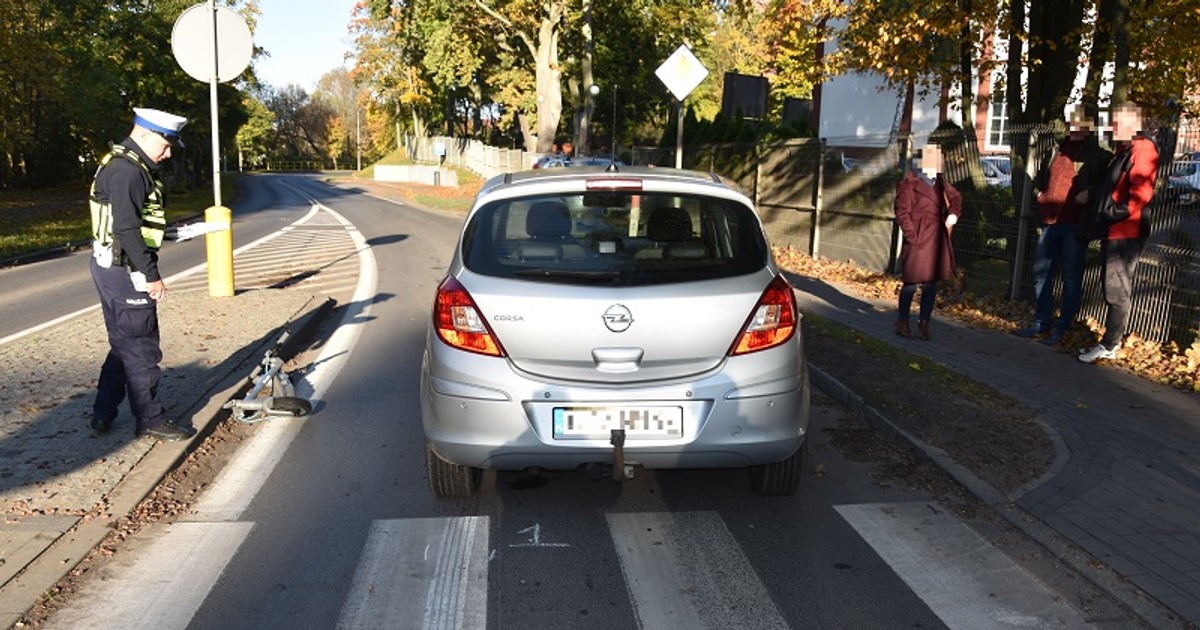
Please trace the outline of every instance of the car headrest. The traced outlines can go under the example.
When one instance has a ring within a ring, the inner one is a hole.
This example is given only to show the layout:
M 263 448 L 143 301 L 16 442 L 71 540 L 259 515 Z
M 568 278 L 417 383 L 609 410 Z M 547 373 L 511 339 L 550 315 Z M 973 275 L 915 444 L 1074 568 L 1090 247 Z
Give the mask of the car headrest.
M 692 224 L 690 216 L 685 209 L 674 207 L 663 207 L 654 210 L 647 221 L 647 236 L 653 240 L 661 242 L 678 242 L 692 239 Z
M 534 239 L 560 239 L 569 235 L 571 228 L 571 219 L 565 206 L 557 202 L 537 202 L 530 207 L 526 219 L 526 231 Z

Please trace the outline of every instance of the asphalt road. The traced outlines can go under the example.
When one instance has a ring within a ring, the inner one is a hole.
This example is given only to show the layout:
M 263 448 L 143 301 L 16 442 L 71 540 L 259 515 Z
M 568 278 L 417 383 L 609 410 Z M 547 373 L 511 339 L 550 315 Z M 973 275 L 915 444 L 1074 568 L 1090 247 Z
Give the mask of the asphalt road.
M 836 428 L 846 413 L 829 399 L 815 395 L 808 475 L 793 498 L 751 496 L 744 470 L 642 472 L 626 483 L 590 479 L 578 472 L 551 472 L 535 479 L 516 472 L 488 473 L 479 496 L 466 500 L 435 499 L 426 487 L 418 395 L 420 360 L 433 292 L 447 264 L 461 219 L 327 186 L 308 176 L 255 176 L 235 205 L 235 240 L 247 243 L 309 214 L 315 200 L 324 207 L 311 220 L 346 227 L 360 244 L 345 252 L 362 264 L 358 283 L 338 291 L 340 326 L 331 327 L 296 388 L 318 403 L 312 416 L 261 423 L 187 517 L 145 530 L 125 545 L 46 627 L 203 628 L 861 628 L 1090 627 L 1040 581 L 924 491 L 877 481 L 872 464 L 850 461 L 831 444 L 826 429 Z M 0 273 L 0 294 L 20 321 L 4 321 L 0 334 L 91 305 L 91 290 L 84 258 L 76 256 L 33 270 Z M 203 249 L 180 243 L 163 254 L 172 266 L 198 264 Z M 50 298 L 37 289 L 80 295 Z

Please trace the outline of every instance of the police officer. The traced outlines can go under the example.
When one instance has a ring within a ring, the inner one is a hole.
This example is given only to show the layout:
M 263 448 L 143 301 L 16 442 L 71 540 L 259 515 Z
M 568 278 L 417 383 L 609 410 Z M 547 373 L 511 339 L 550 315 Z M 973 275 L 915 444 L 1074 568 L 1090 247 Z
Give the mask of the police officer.
M 90 203 L 92 219 L 93 253 L 90 271 L 98 292 L 111 348 L 101 369 L 90 425 L 95 434 L 109 433 L 121 402 L 127 395 L 136 421 L 135 433 L 174 442 L 191 437 L 196 430 L 166 417 L 158 395 L 161 357 L 157 302 L 165 298 L 166 288 L 157 266 L 158 251 L 166 231 L 162 182 L 158 174 L 159 164 L 171 156 L 172 146 L 182 146 L 179 134 L 187 119 L 155 109 L 134 108 L 134 127 L 127 138 L 112 147 L 112 151 L 102 159 L 91 188 Z

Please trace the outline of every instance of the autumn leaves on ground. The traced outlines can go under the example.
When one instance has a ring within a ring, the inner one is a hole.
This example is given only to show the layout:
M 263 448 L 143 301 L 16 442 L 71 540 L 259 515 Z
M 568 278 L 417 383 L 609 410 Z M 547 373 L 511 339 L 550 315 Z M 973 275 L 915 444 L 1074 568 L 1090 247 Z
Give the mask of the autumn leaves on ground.
M 1179 348 L 1173 344 L 1165 345 L 1144 340 L 1134 332 L 1127 336 L 1117 359 L 1108 363 L 1131 371 L 1144 378 L 1189 391 L 1200 392 L 1200 338 L 1186 348 Z M 899 278 L 878 272 L 867 271 L 850 264 L 827 260 L 815 260 L 803 253 L 789 248 L 776 248 L 776 255 L 781 265 L 790 271 L 851 287 L 865 297 L 892 300 L 898 296 L 900 285 Z M 1011 332 L 1028 321 L 1030 317 L 1029 304 L 992 297 L 980 297 L 965 293 L 951 294 L 952 289 L 942 288 L 937 308 L 939 314 L 955 318 L 972 326 Z M 1062 352 L 1074 353 L 1097 342 L 1103 330 L 1098 323 L 1089 319 L 1085 322 L 1076 322 L 1059 347 Z

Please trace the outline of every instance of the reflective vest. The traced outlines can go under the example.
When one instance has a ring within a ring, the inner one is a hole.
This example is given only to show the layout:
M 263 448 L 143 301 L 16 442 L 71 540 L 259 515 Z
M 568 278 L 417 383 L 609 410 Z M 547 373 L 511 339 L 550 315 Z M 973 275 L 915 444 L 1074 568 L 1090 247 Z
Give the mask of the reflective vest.
M 142 207 L 141 222 L 141 234 L 146 246 L 152 250 L 160 249 L 165 234 L 166 224 L 163 203 L 164 198 L 163 183 L 134 151 L 118 144 L 112 146 L 112 151 L 103 157 L 97 170 L 97 175 L 116 156 L 124 158 L 139 166 L 150 178 L 153 183 L 153 188 Z M 103 246 L 112 245 L 112 206 L 110 201 L 99 199 L 96 195 L 94 178 L 90 191 L 90 206 L 92 225 L 92 237 Z

